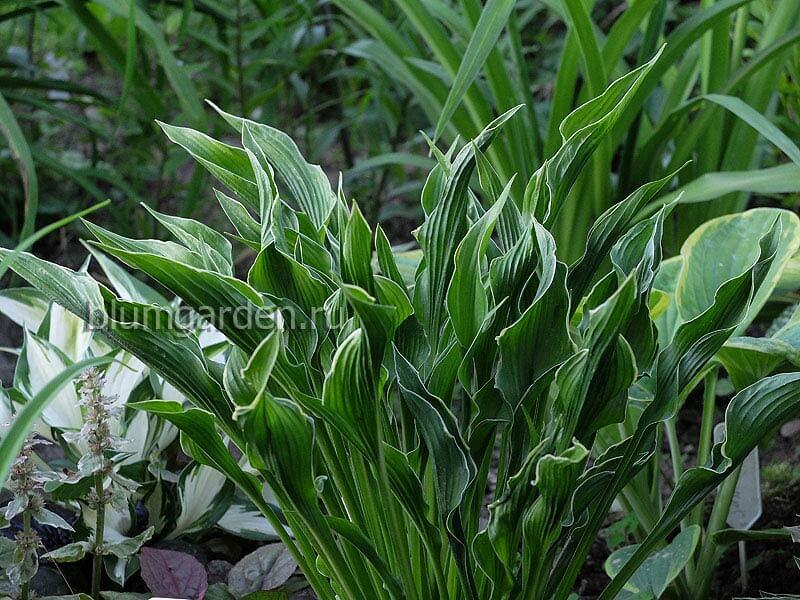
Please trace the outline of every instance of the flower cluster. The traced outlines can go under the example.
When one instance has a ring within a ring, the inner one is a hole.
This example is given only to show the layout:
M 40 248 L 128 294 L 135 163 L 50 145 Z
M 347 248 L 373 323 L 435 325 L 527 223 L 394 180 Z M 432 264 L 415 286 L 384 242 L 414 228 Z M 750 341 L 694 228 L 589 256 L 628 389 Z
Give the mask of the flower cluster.
M 16 517 L 22 517 L 22 526 L 14 538 L 16 543 L 11 562 L 6 571 L 6 576 L 13 586 L 23 587 L 31 580 L 38 570 L 38 553 L 41 543 L 38 533 L 32 528 L 32 519 L 41 524 L 72 531 L 72 527 L 59 515 L 45 508 L 42 486 L 44 482 L 54 478 L 54 474 L 43 472 L 38 469 L 34 450 L 36 446 L 45 443 L 42 439 L 28 439 L 12 464 L 7 487 L 13 494 L 13 498 L 6 506 L 3 512 L 4 519 L 10 523 Z
M 64 433 L 64 439 L 86 450 L 79 460 L 77 472 L 67 480 L 74 481 L 95 474 L 104 480 L 108 477 L 113 482 L 121 485 L 116 487 L 129 488 L 131 484 L 135 487 L 135 483 L 127 481 L 115 472 L 115 462 L 109 451 L 124 449 L 125 440 L 113 434 L 115 421 L 121 418 L 125 405 L 115 396 L 108 396 L 103 393 L 105 378 L 100 370 L 93 368 L 86 371 L 80 380 L 80 403 L 84 410 L 84 423 L 80 431 Z M 104 489 L 103 497 L 98 497 L 94 490 L 89 494 L 88 503 L 94 509 L 114 501 L 114 494 L 111 489 Z

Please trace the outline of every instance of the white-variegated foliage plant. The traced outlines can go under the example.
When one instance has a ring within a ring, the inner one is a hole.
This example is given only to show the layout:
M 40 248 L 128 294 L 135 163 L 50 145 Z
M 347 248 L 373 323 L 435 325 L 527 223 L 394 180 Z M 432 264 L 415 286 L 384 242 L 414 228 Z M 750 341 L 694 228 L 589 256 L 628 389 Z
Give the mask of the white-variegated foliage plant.
M 213 468 L 193 462 L 178 476 L 169 470 L 165 462 L 165 452 L 179 431 L 168 421 L 142 411 L 132 411 L 124 417 L 109 420 L 110 435 L 118 440 L 114 454 L 115 476 L 127 482 L 128 501 L 107 505 L 104 532 L 105 547 L 112 556 L 106 561 L 109 577 L 122 585 L 137 565 L 129 560 L 153 534 L 171 539 L 185 534 L 203 532 L 217 525 L 233 534 L 258 539 L 274 539 L 275 535 L 264 518 L 233 496 L 234 488 Z M 0 313 L 23 329 L 23 345 L 18 351 L 13 385 L 0 395 L 0 425 L 12 422 L 17 412 L 48 384 L 55 375 L 92 356 L 108 356 L 111 360 L 104 373 L 103 395 L 120 403 L 157 397 L 183 403 L 185 397 L 130 353 L 112 345 L 101 331 L 92 330 L 80 319 L 32 288 L 10 288 L 0 291 Z M 81 458 L 89 455 L 87 443 L 80 433 L 86 419 L 76 387 L 70 384 L 62 387 L 45 407 L 34 429 L 37 435 L 62 446 L 65 457 L 55 465 L 45 489 L 51 500 L 80 510 L 80 518 L 90 531 L 95 527 L 95 510 L 86 504 L 86 489 L 91 473 L 81 471 Z M 95 256 L 117 293 L 124 297 L 133 297 L 165 305 L 169 302 L 150 287 L 132 278 L 101 254 Z M 61 562 L 81 559 L 91 548 L 87 542 L 79 541 L 51 551 L 47 557 Z M 134 505 L 140 501 L 147 510 L 149 526 L 144 532 L 136 535 Z M 198 334 L 206 347 L 213 347 L 220 335 L 211 328 L 205 328 Z M 165 490 L 177 483 L 178 505 L 166 501 L 172 493 Z M 68 477 L 59 476 L 59 470 L 67 470 Z

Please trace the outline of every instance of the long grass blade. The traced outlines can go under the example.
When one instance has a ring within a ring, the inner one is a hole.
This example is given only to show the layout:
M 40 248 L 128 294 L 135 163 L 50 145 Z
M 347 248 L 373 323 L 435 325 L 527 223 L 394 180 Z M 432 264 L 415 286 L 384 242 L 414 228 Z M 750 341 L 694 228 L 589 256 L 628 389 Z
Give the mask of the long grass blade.
M 38 181 L 30 147 L 10 107 L 4 97 L 0 93 L 0 130 L 8 143 L 11 154 L 18 166 L 20 176 L 22 180 L 25 198 L 24 216 L 23 225 L 20 231 L 20 239 L 24 239 L 33 233 L 38 207 Z
M 52 232 L 70 223 L 75 220 L 83 217 L 110 204 L 111 200 L 106 200 L 81 211 L 75 213 L 42 228 L 19 243 L 15 249 L 0 261 L 0 278 L 3 276 L 17 255 L 31 247 L 37 241 Z
M 494 47 L 515 5 L 515 0 L 489 0 L 481 14 L 476 27 L 472 34 L 442 111 L 436 125 L 434 139 L 439 137 L 468 90 L 474 81 Z

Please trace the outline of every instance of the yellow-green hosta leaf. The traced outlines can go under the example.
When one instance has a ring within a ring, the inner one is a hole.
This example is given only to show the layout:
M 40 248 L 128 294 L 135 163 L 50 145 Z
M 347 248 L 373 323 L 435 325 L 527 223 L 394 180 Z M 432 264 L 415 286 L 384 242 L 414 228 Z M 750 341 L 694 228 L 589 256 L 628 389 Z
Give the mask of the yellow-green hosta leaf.
M 223 193 L 218 190 L 214 190 L 217 199 L 224 213 L 236 230 L 241 240 L 256 251 L 260 249 L 260 245 L 261 228 L 259 222 L 254 219 L 246 207 L 240 202 Z
M 658 329 L 659 335 L 658 343 L 660 348 L 664 348 L 668 346 L 674 335 L 676 329 L 680 323 L 680 316 L 675 298 L 675 292 L 682 267 L 682 259 L 679 255 L 662 262 L 654 280 L 653 290 L 659 292 L 659 313 L 652 317 Z
M 356 204 L 354 203 L 342 237 L 341 248 L 341 263 L 343 280 L 347 283 L 359 286 L 369 293 L 374 293 L 373 275 L 371 270 L 372 244 L 372 235 L 369 225 Z
M 363 329 L 355 329 L 337 348 L 323 388 L 323 402 L 330 410 L 339 414 L 343 420 L 361 436 L 366 447 L 376 449 L 380 439 L 378 428 L 378 405 L 374 400 L 379 397 L 375 365 L 371 365 L 369 350 L 366 343 L 366 336 Z
M 473 148 L 484 150 L 489 147 L 501 129 L 518 110 L 512 109 L 491 122 L 469 145 L 465 145 L 453 160 L 452 168 L 438 191 L 436 202 L 424 224 L 418 231 L 417 237 L 425 257 L 425 267 L 417 277 L 413 303 L 417 314 L 430 336 L 439 337 L 446 313 L 446 292 L 454 268 L 453 259 L 457 246 L 468 229 L 469 180 L 475 168 L 476 160 Z
M 166 228 L 186 247 L 204 258 L 208 268 L 226 275 L 232 275 L 232 267 L 231 244 L 222 234 L 204 224 L 194 220 L 164 214 L 144 205 L 148 212 Z
M 242 134 L 244 146 L 254 154 L 265 170 L 270 167 L 274 169 L 279 183 L 287 189 L 290 198 L 310 219 L 317 230 L 321 229 L 327 220 L 336 202 L 336 197 L 331 188 L 330 182 L 321 167 L 307 162 L 292 139 L 282 131 L 247 119 L 236 117 L 211 104 L 226 120 Z
M 526 393 L 544 373 L 567 358 L 570 353 L 571 343 L 567 326 L 569 301 L 566 286 L 566 265 L 556 260 L 552 236 L 538 224 L 534 223 L 538 240 L 541 264 L 538 270 L 538 282 L 533 299 L 518 319 L 505 327 L 499 334 L 497 342 L 500 356 L 496 377 L 496 386 L 510 405 L 516 408 L 523 399 Z M 545 339 L 549 340 L 546 349 L 538 344 Z
M 718 353 L 717 357 L 724 367 L 734 388 L 738 390 L 756 382 L 763 377 L 775 371 L 780 365 L 787 363 L 796 368 L 800 368 L 800 349 L 778 338 L 764 337 L 738 337 L 730 339 Z
M 676 303 L 681 320 L 686 322 L 701 313 L 712 304 L 715 291 L 723 281 L 737 276 L 749 268 L 760 252 L 759 245 L 761 239 L 777 221 L 781 229 L 775 258 L 762 282 L 754 292 L 747 314 L 736 331 L 742 332 L 756 316 L 774 289 L 786 264 L 800 247 L 800 218 L 791 211 L 767 208 L 758 208 L 743 213 L 716 218 L 701 226 L 690 235 L 681 249 L 682 265 L 675 292 Z
M 155 304 L 163 307 L 169 304 L 168 300 L 161 294 L 142 281 L 136 278 L 96 248 L 87 244 L 89 250 L 93 257 L 99 264 L 117 295 L 122 299 L 149 304 Z
M 265 308 L 263 300 L 257 291 L 239 279 L 212 271 L 177 262 L 166 257 L 144 252 L 132 251 L 101 244 L 99 249 L 146 273 L 174 293 L 233 342 L 246 351 L 253 350 L 273 327 L 273 313 Z

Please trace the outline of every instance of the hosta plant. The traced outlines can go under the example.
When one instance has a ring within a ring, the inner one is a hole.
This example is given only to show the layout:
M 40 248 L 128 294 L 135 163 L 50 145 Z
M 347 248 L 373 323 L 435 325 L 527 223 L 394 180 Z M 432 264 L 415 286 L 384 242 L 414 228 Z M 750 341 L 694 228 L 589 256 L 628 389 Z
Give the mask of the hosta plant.
M 686 259 L 678 265 L 676 294 L 658 287 L 676 264 L 662 261 L 661 236 L 671 204 L 658 201 L 672 177 L 646 184 L 604 213 L 590 230 L 582 257 L 569 265 L 560 260 L 550 228 L 592 153 L 618 122 L 652 63 L 621 78 L 561 122 L 562 147 L 525 183 L 525 194 L 517 201 L 483 155 L 515 112 L 504 113 L 465 146 L 440 153 L 421 195 L 425 220 L 415 234 L 420 251 L 396 256 L 380 227 L 373 231 L 342 189 L 334 191 L 321 168 L 307 163 L 287 136 L 269 126 L 221 113 L 241 136 L 242 148 L 227 145 L 192 130 L 164 125 L 164 129 L 229 189 L 216 195 L 237 232 L 233 237 L 256 253 L 245 279 L 236 278 L 229 239 L 199 222 L 154 213 L 178 241 L 132 240 L 88 223 L 94 249 L 150 276 L 225 335 L 224 364 L 203 350 L 196 335 L 167 307 L 119 296 L 97 280 L 24 254 L 14 264 L 14 270 L 54 301 L 95 326 L 181 391 L 193 406 L 167 400 L 140 401 L 132 406 L 166 418 L 180 430 L 183 449 L 196 460 L 225 474 L 266 517 L 294 556 L 319 598 L 337 598 L 568 598 L 613 502 L 659 450 L 662 424 L 673 416 L 725 344 L 764 303 L 797 245 L 796 218 L 779 210 L 769 210 L 732 257 L 728 246 L 703 245 L 697 265 Z M 711 448 L 707 463 L 686 470 L 638 544 L 616 568 L 602 599 L 614 598 L 647 559 L 658 554 L 694 508 L 727 479 L 759 441 L 782 421 L 800 413 L 800 374 L 789 371 L 758 378 L 729 401 L 722 440 Z M 607 445 L 600 434 L 624 422 L 624 435 Z M 697 541 L 696 528 L 672 544 Z M 265 486 L 275 493 L 274 503 L 264 498 Z
M 97 580 L 103 564 L 109 578 L 120 586 L 138 569 L 137 553 L 145 541 L 205 534 L 218 525 L 232 534 L 258 539 L 276 538 L 263 517 L 253 514 L 252 508 L 234 494 L 234 486 L 209 467 L 192 462 L 178 471 L 174 461 L 168 461 L 168 449 L 179 433 L 169 422 L 144 412 L 123 410 L 129 401 L 158 397 L 184 402 L 184 396 L 156 375 L 130 353 L 112 345 L 103 333 L 86 327 L 85 323 L 32 288 L 12 288 L 0 291 L 0 313 L 23 328 L 24 345 L 15 351 L 18 356 L 13 384 L 0 394 L 0 424 L 14 422 L 21 408 L 31 403 L 34 396 L 42 391 L 55 374 L 67 371 L 92 356 L 108 356 L 112 362 L 102 370 L 62 387 L 47 404 L 33 429 L 39 440 L 59 444 L 59 451 L 48 452 L 48 462 L 39 461 L 38 476 L 43 482 L 34 490 L 41 503 L 60 506 L 65 513 L 74 514 L 72 542 L 57 547 L 58 539 L 47 539 L 37 549 L 46 561 L 73 562 L 93 554 Z M 103 272 L 119 294 L 167 305 L 168 301 L 147 285 L 136 281 L 102 256 L 96 256 Z M 220 334 L 208 328 L 198 333 L 211 354 Z M 54 516 L 44 520 L 33 514 L 35 521 L 53 525 Z M 33 451 L 28 443 L 22 455 L 31 458 Z M 15 487 L 13 470 L 8 487 Z M 7 512 L 7 521 L 17 513 Z

